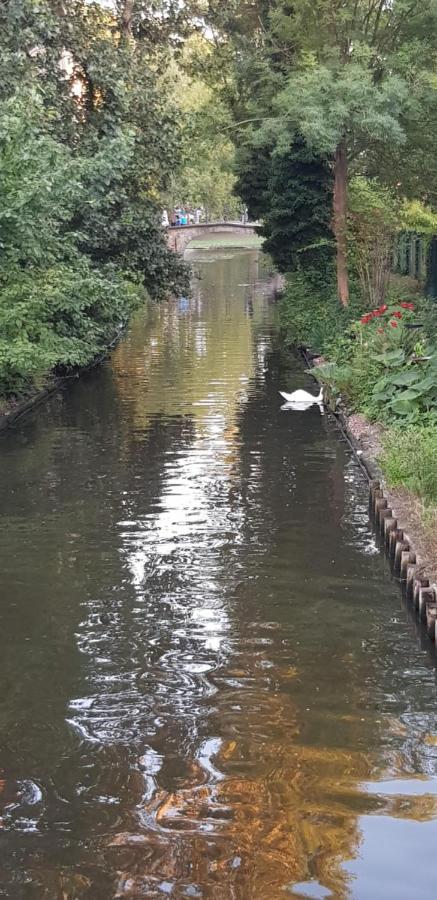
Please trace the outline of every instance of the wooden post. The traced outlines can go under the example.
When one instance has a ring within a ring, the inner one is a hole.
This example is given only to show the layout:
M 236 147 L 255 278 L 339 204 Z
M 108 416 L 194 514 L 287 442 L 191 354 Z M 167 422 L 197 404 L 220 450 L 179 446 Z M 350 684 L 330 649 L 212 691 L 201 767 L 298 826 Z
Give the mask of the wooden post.
M 380 528 L 381 518 L 382 513 L 386 510 L 388 505 L 386 498 L 378 498 L 375 504 L 375 524 L 378 529 Z
M 392 509 L 387 507 L 380 510 L 379 517 L 379 528 L 383 536 L 385 537 L 385 521 L 388 519 L 392 519 L 393 516 Z
M 378 489 L 376 489 L 373 493 L 372 500 L 372 504 L 371 511 L 373 516 L 375 516 L 376 512 L 376 505 L 378 501 L 384 499 L 382 490 Z
M 387 500 L 383 497 L 378 497 L 375 501 L 375 506 L 374 510 L 376 523 L 379 525 L 381 512 L 386 509 L 388 505 Z
M 402 551 L 401 555 L 400 568 L 400 576 L 402 581 L 406 581 L 407 577 L 407 569 L 408 565 L 416 563 L 416 553 L 409 551 Z
M 409 551 L 410 547 L 409 542 L 404 540 L 400 540 L 396 542 L 393 569 L 393 573 L 396 577 L 400 577 L 401 565 L 401 559 L 403 551 Z
M 433 604 L 426 607 L 426 627 L 427 633 L 430 639 L 434 641 L 435 639 L 436 628 L 437 608 L 437 604 Z
M 403 539 L 403 534 L 404 534 L 402 529 L 395 529 L 390 532 L 389 543 L 389 554 L 390 560 L 394 560 L 396 546 L 397 542 L 404 540 Z
M 391 532 L 397 529 L 397 519 L 393 517 L 389 517 L 384 520 L 383 526 L 384 532 L 385 545 L 388 551 L 389 547 L 389 543 L 390 537 Z
M 421 587 L 419 590 L 419 614 L 422 621 L 426 621 L 426 612 L 428 605 L 433 605 L 435 602 L 435 597 L 433 589 L 426 587 Z
M 413 582 L 413 604 L 418 611 L 419 605 L 419 593 L 421 588 L 425 588 L 429 587 L 429 579 L 420 576 L 415 578 Z
M 412 601 L 413 599 L 414 580 L 417 566 L 413 564 L 408 564 L 406 572 L 406 595 L 408 600 Z

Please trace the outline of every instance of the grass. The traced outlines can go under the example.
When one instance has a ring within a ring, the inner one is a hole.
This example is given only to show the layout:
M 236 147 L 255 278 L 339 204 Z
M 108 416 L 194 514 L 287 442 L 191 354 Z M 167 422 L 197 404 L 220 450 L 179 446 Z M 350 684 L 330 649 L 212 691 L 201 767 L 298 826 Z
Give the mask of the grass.
M 261 249 L 263 240 L 260 236 L 254 235 L 246 235 L 242 234 L 236 234 L 222 235 L 218 234 L 203 238 L 198 238 L 190 242 L 186 250 L 206 249 L 211 250 L 224 248 L 229 249 Z
M 381 464 L 390 484 L 394 486 L 402 486 L 419 495 L 426 505 L 437 506 L 437 425 L 426 426 L 394 427 L 387 429 L 383 438 L 383 453 L 381 459 Z

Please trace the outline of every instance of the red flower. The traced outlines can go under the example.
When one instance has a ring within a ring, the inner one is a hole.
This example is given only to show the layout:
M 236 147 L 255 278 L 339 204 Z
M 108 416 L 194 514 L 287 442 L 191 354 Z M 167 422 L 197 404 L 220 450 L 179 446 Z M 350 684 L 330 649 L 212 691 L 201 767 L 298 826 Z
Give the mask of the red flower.
M 378 312 L 382 314 L 386 312 L 388 308 L 387 304 L 383 304 L 378 308 Z
M 393 313 L 393 317 L 400 319 L 402 318 L 402 313 L 399 311 L 394 311 Z
M 402 302 L 400 305 L 402 308 L 411 310 L 413 311 L 415 307 L 414 308 L 414 303 L 412 303 Z
M 392 320 L 391 319 L 390 324 L 393 328 L 397 328 L 398 326 L 398 322 Z
M 372 315 L 370 314 L 368 314 L 361 317 L 360 321 L 362 324 L 366 324 L 370 322 L 372 317 Z

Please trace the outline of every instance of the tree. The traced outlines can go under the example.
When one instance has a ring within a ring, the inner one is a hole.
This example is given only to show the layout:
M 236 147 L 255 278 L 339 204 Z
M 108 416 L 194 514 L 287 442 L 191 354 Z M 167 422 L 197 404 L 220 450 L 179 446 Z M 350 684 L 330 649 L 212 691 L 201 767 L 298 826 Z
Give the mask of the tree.
M 179 164 L 175 168 L 167 194 L 169 206 L 182 204 L 194 207 L 201 206 L 207 210 L 211 218 L 220 218 L 231 215 L 237 215 L 241 206 L 233 191 L 235 181 L 234 166 L 235 148 L 228 129 L 231 122 L 230 112 L 223 99 L 214 88 L 205 82 L 200 73 L 210 54 L 208 42 L 199 35 L 194 35 L 186 42 L 183 52 L 173 57 L 167 71 L 167 81 L 175 106 L 180 109 L 179 148 Z
M 167 51 L 169 20 L 162 24 L 156 4 L 135 2 L 121 5 L 116 12 L 97 3 L 74 0 L 68 4 L 47 0 L 10 0 L 0 6 L 0 75 L 0 172 L 2 202 L 0 228 L 2 242 L 0 316 L 0 394 L 28 387 L 54 368 L 83 365 L 99 353 L 142 295 L 143 286 L 155 297 L 187 288 L 187 270 L 181 259 L 169 251 L 161 224 L 163 195 L 178 157 L 179 117 L 160 73 Z M 156 44 L 143 34 L 148 12 Z
M 265 0 L 234 0 L 226 6 L 212 0 L 208 5 L 208 21 L 212 49 L 204 62 L 203 76 L 225 102 L 233 118 L 226 129 L 237 147 L 235 171 L 237 175 L 235 191 L 248 207 L 250 215 L 263 220 L 264 245 L 282 271 L 326 259 L 331 256 L 332 235 L 330 226 L 331 192 L 331 176 L 328 159 L 310 149 L 300 133 L 281 141 L 276 127 L 259 127 L 272 122 L 272 109 L 278 92 L 285 87 L 292 54 L 290 44 L 279 38 L 273 41 L 270 20 L 271 4 Z
M 332 204 L 332 182 L 328 161 L 315 156 L 302 139 L 296 139 L 287 151 L 281 153 L 272 146 L 245 145 L 237 157 L 238 177 L 235 189 L 246 203 L 252 217 L 263 219 L 264 248 L 272 257 L 279 271 L 288 272 L 311 266 L 324 267 L 332 258 L 332 243 L 330 229 L 330 216 Z
M 285 88 L 277 98 L 276 112 L 286 128 L 299 128 L 307 141 L 318 152 L 332 153 L 334 160 L 334 184 L 333 223 L 337 247 L 337 272 L 338 294 L 343 305 L 347 305 L 349 297 L 347 253 L 347 187 L 349 166 L 354 163 L 361 164 L 371 148 L 403 144 L 407 141 L 406 126 L 410 105 L 422 99 L 421 73 L 417 65 L 419 53 L 426 60 L 436 36 L 437 6 L 435 0 L 417 4 L 404 0 L 394 0 L 389 4 L 382 0 L 345 0 L 340 5 L 334 0 L 298 0 L 292 3 L 287 0 L 276 4 L 272 12 L 273 33 L 287 34 L 295 49 L 295 60 Z M 414 47 L 415 65 L 411 66 L 411 52 Z
M 338 296 L 343 306 L 348 304 L 347 193 L 349 175 L 365 174 L 379 156 L 385 155 L 389 170 L 391 160 L 405 154 L 410 142 L 417 143 L 412 122 L 430 110 L 436 120 L 437 96 L 434 84 L 428 77 L 428 61 L 436 46 L 437 0 L 425 0 L 420 5 L 408 0 L 341 0 L 278 0 L 250 3 L 235 0 L 229 18 L 210 0 L 209 15 L 221 38 L 217 40 L 219 57 L 224 57 L 223 43 L 232 42 L 237 56 L 251 41 L 253 48 L 251 55 L 254 78 L 247 81 L 241 119 L 242 135 L 248 119 L 263 129 L 266 141 L 274 140 L 280 151 L 290 146 L 296 136 L 301 137 L 316 155 L 331 158 L 334 183 L 332 221 L 336 242 Z M 231 100 L 235 112 L 239 108 L 234 96 Z

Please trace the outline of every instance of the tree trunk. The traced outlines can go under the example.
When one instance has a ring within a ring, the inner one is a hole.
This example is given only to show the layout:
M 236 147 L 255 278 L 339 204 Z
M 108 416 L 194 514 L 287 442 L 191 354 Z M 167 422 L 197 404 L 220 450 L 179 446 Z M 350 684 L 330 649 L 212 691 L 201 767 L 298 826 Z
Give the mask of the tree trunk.
M 346 142 L 343 138 L 336 148 L 334 170 L 333 224 L 336 243 L 336 259 L 338 296 L 342 306 L 347 306 L 349 302 L 348 267 L 347 258 L 347 178 L 348 172 Z
M 121 23 L 121 27 L 122 35 L 123 39 L 128 41 L 132 39 L 132 20 L 133 14 L 134 0 L 125 0 L 122 10 Z

